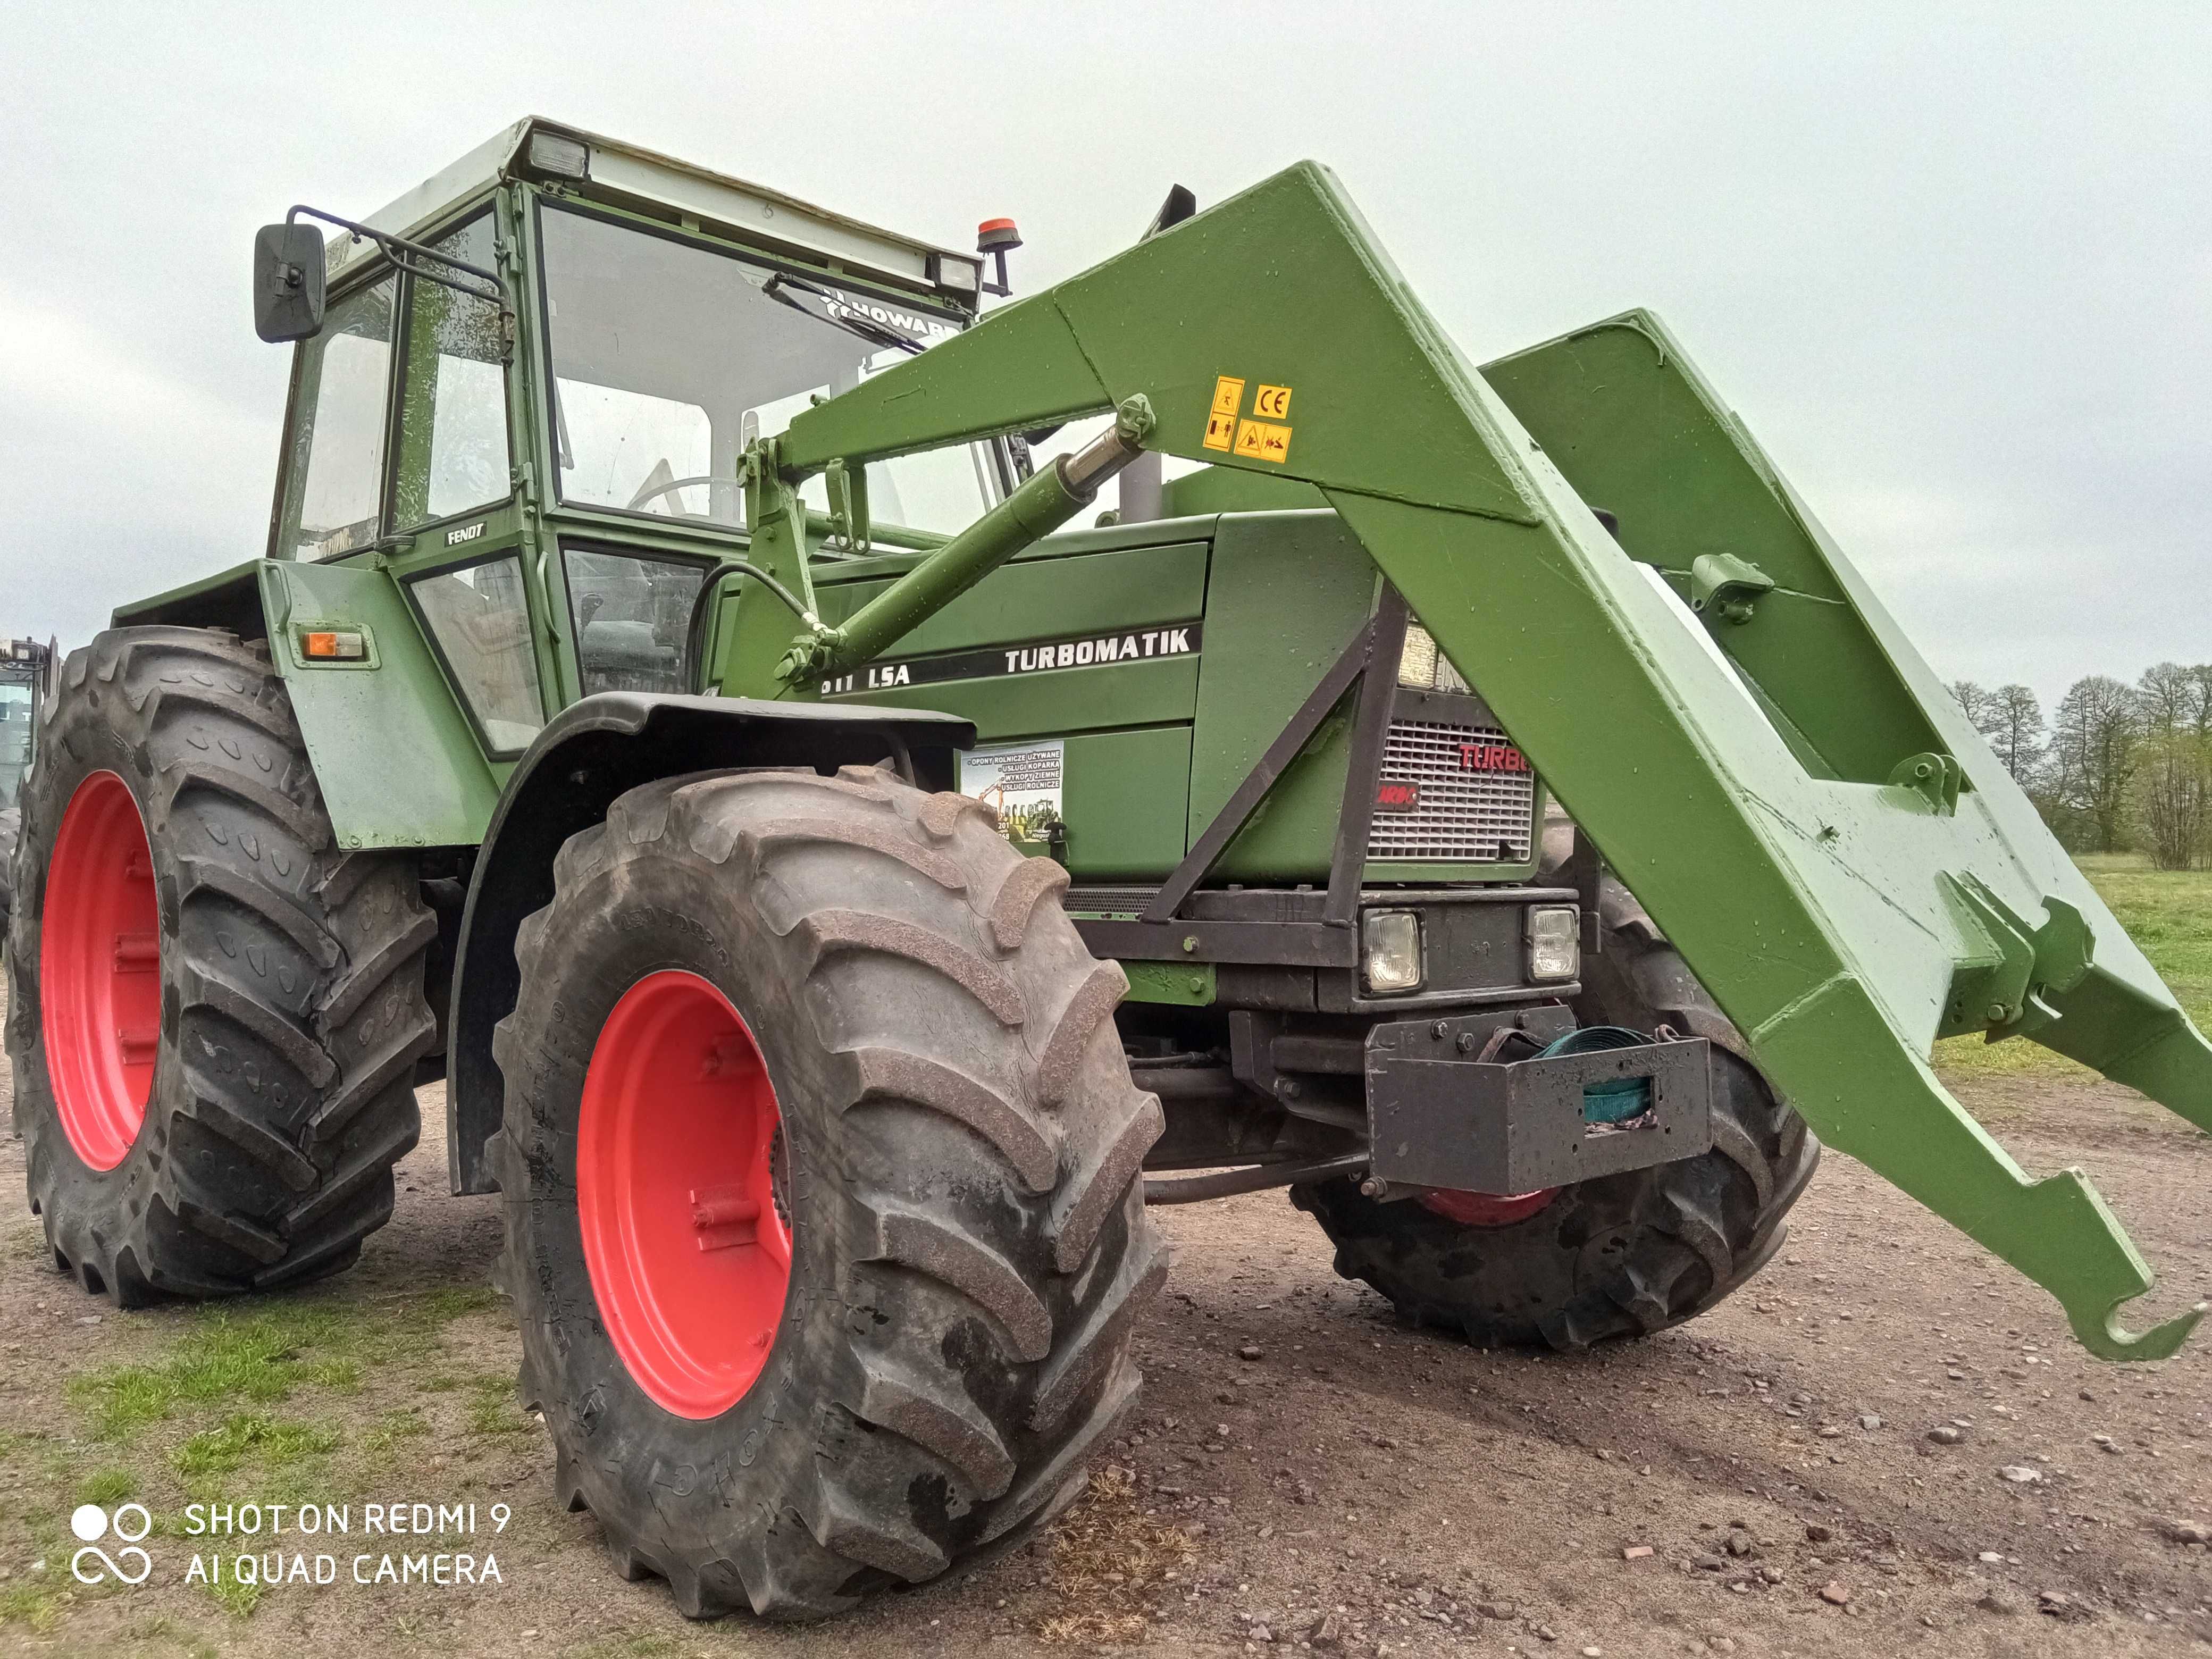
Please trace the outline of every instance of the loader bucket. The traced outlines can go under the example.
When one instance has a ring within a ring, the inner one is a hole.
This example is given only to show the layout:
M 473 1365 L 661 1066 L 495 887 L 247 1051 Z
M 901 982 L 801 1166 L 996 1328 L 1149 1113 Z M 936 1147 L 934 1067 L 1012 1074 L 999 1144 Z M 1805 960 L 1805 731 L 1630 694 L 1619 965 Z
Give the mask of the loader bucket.
M 1158 416 L 1146 447 L 1316 484 L 1747 1037 L 1753 1056 L 1815 1130 L 2052 1291 L 2084 1346 L 2109 1358 L 2170 1355 L 2204 1310 L 2201 1304 L 2137 1334 L 2118 1324 L 2120 1306 L 2152 1287 L 2148 1266 L 2080 1171 L 2031 1180 L 1946 1091 L 1928 1064 L 1937 1037 L 1972 1030 L 2042 1042 L 2212 1128 L 2212 1052 L 1885 609 L 1653 317 L 1634 313 L 1475 370 L 1413 297 L 1332 175 L 1302 163 L 793 420 L 778 459 L 786 476 L 1093 413 L 1141 394 Z M 1617 541 L 1592 510 L 1617 515 Z

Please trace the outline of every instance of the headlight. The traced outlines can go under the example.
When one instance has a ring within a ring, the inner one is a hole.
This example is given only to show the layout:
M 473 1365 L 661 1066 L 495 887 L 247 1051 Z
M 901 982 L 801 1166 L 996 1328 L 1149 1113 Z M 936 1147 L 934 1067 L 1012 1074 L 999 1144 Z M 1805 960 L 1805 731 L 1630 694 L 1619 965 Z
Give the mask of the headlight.
M 1363 971 L 1365 985 L 1370 993 L 1387 994 L 1414 990 L 1422 983 L 1424 973 L 1419 923 L 1415 913 L 1408 911 L 1368 911 L 1362 919 Z
M 534 129 L 531 135 L 528 149 L 528 161 L 532 167 L 556 176 L 580 180 L 588 177 L 589 151 L 586 143 L 568 135 L 544 129 Z
M 1471 690 L 1465 679 L 1440 652 L 1431 634 L 1417 622 L 1408 625 L 1401 658 L 1399 683 L 1402 687 L 1465 695 Z
M 1576 979 L 1579 973 L 1580 912 L 1575 906 L 1534 907 L 1528 913 L 1528 977 L 1534 981 L 1553 981 Z
M 1432 636 L 1420 624 L 1413 623 L 1407 628 L 1400 660 L 1399 684 L 1403 686 L 1426 690 L 1433 689 L 1438 653 Z

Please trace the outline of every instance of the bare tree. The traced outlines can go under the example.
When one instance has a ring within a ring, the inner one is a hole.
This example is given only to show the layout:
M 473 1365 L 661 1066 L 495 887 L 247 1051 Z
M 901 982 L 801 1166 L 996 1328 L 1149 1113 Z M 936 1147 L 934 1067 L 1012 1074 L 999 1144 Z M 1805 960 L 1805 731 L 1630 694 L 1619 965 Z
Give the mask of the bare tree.
M 2014 682 L 1991 691 L 1971 681 L 1954 682 L 1949 689 L 1967 718 L 1990 746 L 2012 778 L 2025 788 L 2035 781 L 2044 750 L 2044 721 L 2038 699 L 2030 688 Z
M 1998 711 L 1992 732 L 1986 734 L 2014 780 L 2025 787 L 2034 779 L 2045 757 L 2045 725 L 2039 701 L 2031 688 L 2014 682 L 2000 688 L 1994 695 Z
M 2208 776 L 2206 750 L 2189 729 L 2152 731 L 2143 739 L 2133 792 L 2136 808 L 2154 864 L 2162 870 L 2190 869 L 2201 857 L 2205 846 L 2209 805 L 2212 807 L 2212 776 Z
M 1978 731 L 1982 729 L 1984 712 L 1992 695 L 1975 682 L 1963 679 L 1951 683 L 1948 688 L 1967 720 Z
M 2083 818 L 2095 851 L 2115 851 L 2124 843 L 2132 782 L 2142 759 L 2142 720 L 2135 690 L 2106 676 L 2089 676 L 2075 682 L 2057 704 L 2051 738 L 2051 793 L 2061 805 Z
M 2143 729 L 2147 736 L 2163 737 L 2196 731 L 2202 707 L 2202 694 L 2194 670 L 2167 661 L 2146 669 L 2138 682 L 2136 690 Z
M 2194 688 L 2195 698 L 2192 732 L 2200 740 L 2212 746 L 2212 663 L 2194 665 L 2185 671 Z
M 2144 729 L 2144 748 L 2136 787 L 2136 806 L 2152 858 L 2158 867 L 2169 870 L 2189 869 L 2203 856 L 2212 809 L 2212 710 L 2206 694 L 2212 690 L 2212 675 L 2203 665 L 2193 668 L 2166 661 L 2144 672 L 2136 690 Z

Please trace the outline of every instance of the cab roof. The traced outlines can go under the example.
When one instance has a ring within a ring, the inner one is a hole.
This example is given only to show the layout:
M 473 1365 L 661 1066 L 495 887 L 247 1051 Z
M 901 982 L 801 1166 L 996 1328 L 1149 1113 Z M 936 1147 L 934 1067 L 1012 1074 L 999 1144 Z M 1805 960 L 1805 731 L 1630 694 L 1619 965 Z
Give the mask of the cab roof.
M 978 256 L 904 237 L 759 185 L 629 143 L 531 115 L 517 121 L 374 214 L 364 222 L 377 229 L 412 240 L 513 177 L 559 185 L 582 199 L 624 207 L 664 221 L 884 280 L 973 312 L 980 299 L 981 264 Z M 352 262 L 372 255 L 375 246 L 340 229 L 325 244 L 329 273 L 334 282 Z

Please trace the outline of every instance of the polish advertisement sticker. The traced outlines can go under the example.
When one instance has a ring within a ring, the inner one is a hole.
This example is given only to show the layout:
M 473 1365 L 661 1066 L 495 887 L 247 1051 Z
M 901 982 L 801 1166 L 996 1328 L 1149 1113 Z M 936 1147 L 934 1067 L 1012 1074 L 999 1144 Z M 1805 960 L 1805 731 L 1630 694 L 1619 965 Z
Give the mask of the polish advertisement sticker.
M 999 814 L 1002 829 L 1011 840 L 1039 841 L 1048 839 L 1049 826 L 1061 819 L 1065 743 L 1060 739 L 1050 739 L 976 747 L 960 756 L 960 790 L 992 805 Z

